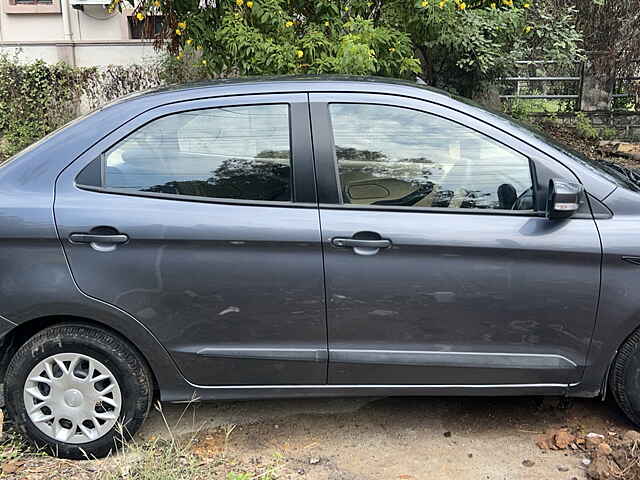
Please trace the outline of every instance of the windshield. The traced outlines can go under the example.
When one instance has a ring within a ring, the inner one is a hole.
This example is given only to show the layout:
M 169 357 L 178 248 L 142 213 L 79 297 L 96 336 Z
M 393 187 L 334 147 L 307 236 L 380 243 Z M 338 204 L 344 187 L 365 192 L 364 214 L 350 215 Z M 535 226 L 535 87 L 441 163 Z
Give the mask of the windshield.
M 501 123 L 506 124 L 512 129 L 516 129 L 541 141 L 552 146 L 593 172 L 608 179 L 615 184 L 633 191 L 640 192 L 640 172 L 637 172 L 633 169 L 616 164 L 612 162 L 601 160 L 594 160 L 590 159 L 583 154 L 560 142 L 540 130 L 533 129 L 528 125 L 502 113 L 487 108 L 465 98 L 455 96 L 456 99 L 470 106 L 482 110 L 483 114 L 488 114 L 494 117 L 498 124 Z

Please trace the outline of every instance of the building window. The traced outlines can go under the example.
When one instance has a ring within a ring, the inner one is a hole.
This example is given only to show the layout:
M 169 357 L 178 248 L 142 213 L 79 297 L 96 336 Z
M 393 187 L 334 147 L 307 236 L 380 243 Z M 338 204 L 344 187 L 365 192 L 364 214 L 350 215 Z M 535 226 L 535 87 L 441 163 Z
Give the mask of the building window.
M 57 13 L 61 12 L 59 0 L 5 0 L 4 13 L 11 14 L 27 14 L 32 13 L 34 14 Z
M 129 16 L 127 17 L 129 28 L 129 35 L 131 39 L 136 39 L 153 38 L 161 34 L 163 26 L 163 16 L 159 15 L 150 15 L 145 17 L 142 21 L 137 20 L 134 16 Z

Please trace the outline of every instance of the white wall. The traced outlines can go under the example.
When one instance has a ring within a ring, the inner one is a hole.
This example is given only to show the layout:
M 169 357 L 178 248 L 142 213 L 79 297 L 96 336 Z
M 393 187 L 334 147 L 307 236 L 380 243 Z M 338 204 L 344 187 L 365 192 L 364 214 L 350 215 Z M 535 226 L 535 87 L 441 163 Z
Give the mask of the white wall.
M 69 18 L 72 35 L 71 42 L 65 39 L 61 13 L 48 13 L 44 14 L 26 13 L 6 13 L 9 0 L 0 0 L 0 53 L 12 54 L 19 51 L 21 60 L 28 61 L 39 59 L 52 63 L 62 60 L 72 63 L 74 58 L 76 66 L 94 66 L 114 64 L 124 65 L 148 61 L 158 55 L 149 42 L 130 39 L 126 14 L 130 12 L 108 14 L 102 6 L 96 5 L 85 6 L 83 11 L 69 8 Z

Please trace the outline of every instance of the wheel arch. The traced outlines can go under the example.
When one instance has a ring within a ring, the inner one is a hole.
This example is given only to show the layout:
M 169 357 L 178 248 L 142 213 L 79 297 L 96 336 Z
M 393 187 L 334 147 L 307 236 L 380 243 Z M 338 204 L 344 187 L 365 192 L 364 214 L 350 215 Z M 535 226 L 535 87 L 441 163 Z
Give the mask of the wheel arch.
M 154 387 L 154 398 L 162 399 L 163 386 L 171 382 L 171 371 L 166 371 L 170 364 L 175 372 L 173 377 L 174 382 L 181 376 L 168 354 L 151 333 L 145 330 L 146 334 L 133 333 L 129 327 L 126 332 L 107 323 L 84 316 L 66 315 L 47 315 L 34 318 L 19 323 L 5 333 L 1 340 L 2 350 L 0 357 L 0 378 L 3 382 L 8 365 L 16 351 L 30 338 L 46 328 L 61 324 L 72 324 L 96 327 L 116 335 L 130 345 L 140 356 L 147 365 L 151 374 Z

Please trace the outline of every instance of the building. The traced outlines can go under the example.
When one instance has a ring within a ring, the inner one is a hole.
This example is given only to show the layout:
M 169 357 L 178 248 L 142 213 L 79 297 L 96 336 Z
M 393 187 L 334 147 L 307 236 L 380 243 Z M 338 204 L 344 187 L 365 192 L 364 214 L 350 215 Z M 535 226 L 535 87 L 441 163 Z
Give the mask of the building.
M 124 65 L 143 62 L 153 58 L 156 54 L 150 42 L 141 40 L 141 26 L 134 17 L 131 9 L 109 13 L 106 5 L 91 2 L 98 2 L 102 0 L 0 0 L 0 53 L 13 53 L 19 50 L 21 59 L 28 61 L 39 59 L 53 63 L 63 60 L 75 66 L 90 66 L 114 64 Z

